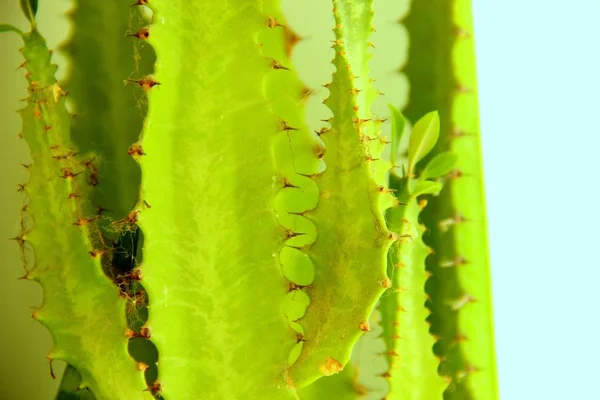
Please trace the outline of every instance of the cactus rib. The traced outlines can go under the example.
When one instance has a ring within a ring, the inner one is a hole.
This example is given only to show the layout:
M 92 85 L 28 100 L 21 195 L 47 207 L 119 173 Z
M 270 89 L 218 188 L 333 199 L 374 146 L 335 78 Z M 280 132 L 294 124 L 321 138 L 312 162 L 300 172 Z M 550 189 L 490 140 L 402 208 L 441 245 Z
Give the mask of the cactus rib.
M 104 273 L 100 262 L 104 251 L 101 243 L 97 241 L 95 216 L 85 213 L 85 203 L 89 197 L 90 188 L 84 177 L 85 165 L 71 141 L 69 127 L 72 119 L 65 107 L 65 93 L 54 78 L 55 65 L 50 64 L 50 53 L 41 35 L 34 27 L 31 32 L 23 34 L 25 66 L 29 83 L 29 94 L 26 107 L 20 111 L 23 121 L 23 137 L 28 143 L 34 163 L 28 167 L 31 179 L 22 186 L 29 202 L 23 207 L 22 230 L 18 237 L 20 246 L 30 246 L 34 255 L 34 266 L 26 266 L 27 271 L 24 278 L 39 282 L 44 292 L 43 304 L 33 312 L 33 317 L 49 329 L 55 345 L 48 355 L 49 360 L 63 360 L 76 368 L 82 376 L 81 386 L 90 388 L 98 399 L 152 398 L 149 393 L 144 394 L 144 378 L 127 352 L 125 301 Z

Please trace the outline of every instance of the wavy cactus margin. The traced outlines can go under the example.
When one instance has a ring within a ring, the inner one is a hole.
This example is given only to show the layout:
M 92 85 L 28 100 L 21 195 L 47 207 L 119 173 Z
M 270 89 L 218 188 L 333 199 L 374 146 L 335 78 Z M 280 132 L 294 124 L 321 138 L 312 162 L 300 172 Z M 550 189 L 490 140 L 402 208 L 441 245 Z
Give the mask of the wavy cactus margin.
M 446 282 L 440 278 L 450 260 L 464 259 L 477 234 L 485 239 L 481 197 L 469 197 L 471 204 L 460 203 L 460 197 L 482 187 L 457 184 L 460 171 L 481 162 L 472 147 L 448 146 L 447 120 L 467 130 L 460 117 L 477 115 L 476 102 L 459 100 L 465 89 L 454 90 L 457 101 L 427 109 L 432 94 L 414 68 L 431 67 L 421 53 L 419 34 L 435 12 L 420 20 L 422 2 L 415 0 L 406 25 L 412 40 L 407 73 L 412 90 L 407 116 L 416 125 L 406 129 L 404 117 L 392 107 L 392 138 L 370 109 L 378 93 L 370 76 L 373 1 L 332 0 L 334 71 L 325 104 L 331 113 L 318 132 L 308 130 L 303 104 L 310 92 L 301 82 L 289 57 L 298 37 L 288 28 L 278 0 L 235 0 L 206 4 L 181 0 L 94 3 L 79 1 L 72 17 L 76 31 L 67 48 L 73 67 L 67 84 L 56 82 L 49 52 L 35 24 L 37 0 L 20 0 L 32 27 L 29 33 L 1 24 L 0 30 L 21 34 L 29 89 L 28 105 L 22 110 L 23 136 L 31 150 L 30 179 L 21 188 L 27 197 L 17 240 L 27 261 L 25 278 L 41 283 L 45 300 L 33 315 L 51 331 L 55 344 L 47 359 L 68 361 L 60 395 L 102 399 L 356 399 L 366 397 L 369 388 L 357 383 L 357 375 L 368 360 L 352 354 L 371 332 L 379 331 L 387 350 L 369 357 L 384 357 L 389 368 L 378 377 L 390 383 L 386 399 L 496 398 L 488 288 L 471 288 L 485 281 L 486 254 L 479 252 L 477 273 L 465 270 Z M 438 220 L 446 208 L 472 210 L 480 218 L 467 233 Z M 462 312 L 466 296 L 485 305 L 484 314 Z M 464 69 L 458 64 L 440 74 L 449 82 Z M 470 24 L 464 19 L 465 2 L 456 0 L 457 23 Z M 408 136 L 406 158 L 397 150 L 403 135 Z M 100 40 L 95 32 L 103 26 L 111 40 Z M 435 49 L 442 54 L 451 50 L 443 39 Z M 463 296 L 449 302 L 448 294 L 462 288 Z M 67 97 L 75 111 L 75 116 L 67 112 Z M 465 82 L 475 75 L 467 68 Z M 391 145 L 391 159 L 383 151 Z M 439 4 L 439 19 L 446 9 Z

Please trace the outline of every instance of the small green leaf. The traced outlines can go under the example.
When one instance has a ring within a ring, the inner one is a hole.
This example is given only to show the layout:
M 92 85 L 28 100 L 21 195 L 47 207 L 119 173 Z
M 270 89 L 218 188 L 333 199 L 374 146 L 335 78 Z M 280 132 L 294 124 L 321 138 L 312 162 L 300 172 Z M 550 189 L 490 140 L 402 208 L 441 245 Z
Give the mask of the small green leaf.
M 10 32 L 10 31 L 23 35 L 23 32 L 14 26 L 9 24 L 0 24 L 0 33 L 5 32 Z
M 420 179 L 425 180 L 431 178 L 436 178 L 445 175 L 453 170 L 458 162 L 458 158 L 456 154 L 448 151 L 448 152 L 439 153 L 429 162 L 423 171 L 421 175 Z
M 408 173 L 410 177 L 414 170 L 415 165 L 431 151 L 439 137 L 440 123 L 439 115 L 437 111 L 433 111 L 422 117 L 414 126 L 411 134 L 408 153 Z
M 390 104 L 388 105 L 390 113 L 392 120 L 392 132 L 391 136 L 392 140 L 391 145 L 391 161 L 394 166 L 396 163 L 397 155 L 402 137 L 406 126 L 406 121 L 402 113 Z
M 442 188 L 442 184 L 437 182 L 431 181 L 419 181 L 416 186 L 411 192 L 411 196 L 417 196 L 425 194 L 431 194 L 439 192 Z
M 37 12 L 38 6 L 38 0 L 20 0 L 21 9 L 32 25 L 35 25 L 35 16 Z

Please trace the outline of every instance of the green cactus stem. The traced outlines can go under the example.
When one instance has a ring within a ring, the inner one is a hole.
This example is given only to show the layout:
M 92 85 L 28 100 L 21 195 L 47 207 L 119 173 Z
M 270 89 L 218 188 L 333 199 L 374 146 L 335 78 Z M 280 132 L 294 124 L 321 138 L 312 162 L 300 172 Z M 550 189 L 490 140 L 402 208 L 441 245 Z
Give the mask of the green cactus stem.
M 436 354 L 444 360 L 439 371 L 452 381 L 445 395 L 445 399 L 496 399 L 497 391 L 493 337 L 491 293 L 481 159 L 471 4 L 469 0 L 441 1 L 413 0 L 408 16 L 403 22 L 408 32 L 410 46 L 407 64 L 404 69 L 410 83 L 410 100 L 404 113 L 411 122 L 430 110 L 439 110 L 441 121 L 440 139 L 432 155 L 451 149 L 458 158 L 457 168 L 447 175 L 444 188 L 439 196 L 432 198 L 428 206 L 422 213 L 423 221 L 430 231 L 425 236 L 426 243 L 434 249 L 435 254 L 427 259 L 427 266 L 432 275 L 427 284 L 427 290 L 431 298 L 428 304 L 432 311 L 430 319 L 432 333 L 440 338 L 435 347 Z
M 29 94 L 26 107 L 20 111 L 23 121 L 22 136 L 28 143 L 34 163 L 28 166 L 31 178 L 19 188 L 26 194 L 28 200 L 22 210 L 21 233 L 15 238 L 25 252 L 33 251 L 34 261 L 28 259 L 24 278 L 39 282 L 44 292 L 43 304 L 33 312 L 33 318 L 48 327 L 55 343 L 48 356 L 48 360 L 63 360 L 78 370 L 82 378 L 80 387 L 88 387 L 100 399 L 152 398 L 149 392 L 142 392 L 145 388 L 144 377 L 127 351 L 125 301 L 103 271 L 101 261 L 105 251 L 98 241 L 96 216 L 85 213 L 87 199 L 92 188 L 85 179 L 85 157 L 79 155 L 70 138 L 71 116 L 65 108 L 65 93 L 53 77 L 57 66 L 50 64 L 51 53 L 36 28 L 31 13 L 32 31 L 21 35 L 24 42 L 23 53 Z
M 447 384 L 438 374 L 439 361 L 433 354 L 434 339 L 429 332 L 429 325 L 426 321 L 430 311 L 425 306 L 426 299 L 425 286 L 427 278 L 425 260 L 432 251 L 422 242 L 422 236 L 425 229 L 419 220 L 419 214 L 426 204 L 425 195 L 439 192 L 442 185 L 429 179 L 448 173 L 453 163 L 440 163 L 435 161 L 446 156 L 442 154 L 432 160 L 417 177 L 415 167 L 432 149 L 438 139 L 440 122 L 437 112 L 431 112 L 421 118 L 411 131 L 406 164 L 402 164 L 403 174 L 399 174 L 399 165 L 390 175 L 390 188 L 394 190 L 398 201 L 398 206 L 390 210 L 386 218 L 389 226 L 399 237 L 389 254 L 389 272 L 392 278 L 392 288 L 380 299 L 380 308 L 382 315 L 383 338 L 387 346 L 387 358 L 389 365 L 388 378 L 391 390 L 386 399 L 418 400 L 423 399 L 441 399 Z M 404 131 L 403 118 L 396 110 L 392 110 L 393 125 L 392 142 L 398 144 Z

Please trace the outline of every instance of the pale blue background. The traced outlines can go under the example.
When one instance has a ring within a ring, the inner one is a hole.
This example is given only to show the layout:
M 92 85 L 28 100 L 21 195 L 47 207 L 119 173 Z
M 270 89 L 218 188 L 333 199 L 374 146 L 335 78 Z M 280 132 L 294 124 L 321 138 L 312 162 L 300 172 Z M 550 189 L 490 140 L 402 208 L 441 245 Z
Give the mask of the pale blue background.
M 596 0 L 473 0 L 475 16 L 484 161 L 488 204 L 500 387 L 502 400 L 600 400 L 599 372 L 600 354 L 598 313 L 600 274 L 600 215 L 598 202 L 600 130 L 600 1 Z

